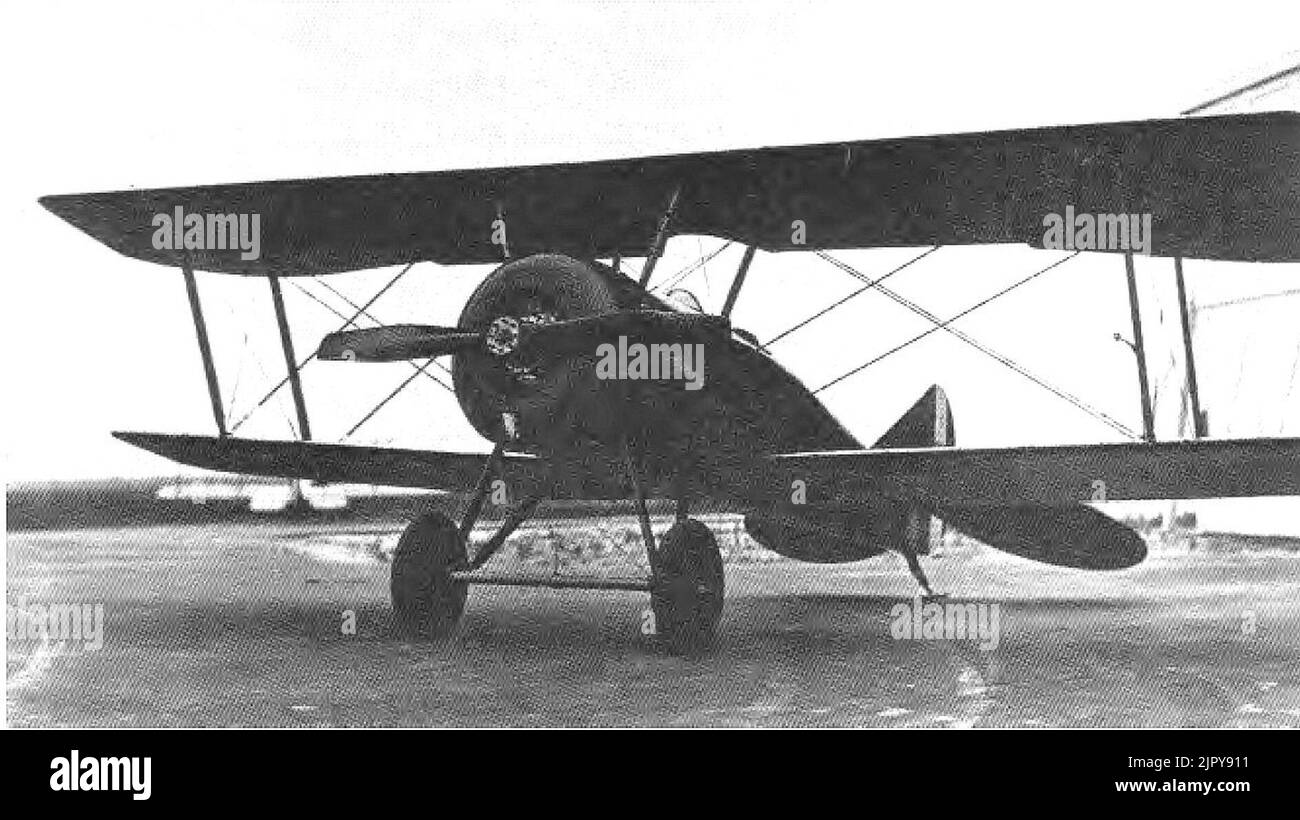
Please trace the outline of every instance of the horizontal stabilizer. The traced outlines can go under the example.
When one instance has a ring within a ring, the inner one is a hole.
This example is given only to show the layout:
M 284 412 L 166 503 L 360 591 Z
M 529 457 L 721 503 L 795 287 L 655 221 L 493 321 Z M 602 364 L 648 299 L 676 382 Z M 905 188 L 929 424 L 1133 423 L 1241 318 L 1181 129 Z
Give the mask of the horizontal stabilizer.
M 1058 566 L 1090 570 L 1111 570 L 1127 568 L 1140 563 L 1147 555 L 1146 543 L 1138 533 L 1098 511 L 1080 504 L 1069 506 L 1020 505 L 1003 507 L 966 507 L 939 505 L 935 511 L 946 523 L 994 548 L 1029 559 Z
M 776 474 L 771 477 L 773 488 L 788 488 L 795 479 L 807 482 L 809 503 L 851 502 L 876 494 L 903 500 L 917 499 L 935 508 L 940 502 L 961 507 L 1035 505 L 1066 506 L 1078 503 L 1152 499 L 1182 499 L 1300 495 L 1300 438 L 1272 438 L 979 449 L 934 448 L 821 452 L 776 455 L 770 459 Z

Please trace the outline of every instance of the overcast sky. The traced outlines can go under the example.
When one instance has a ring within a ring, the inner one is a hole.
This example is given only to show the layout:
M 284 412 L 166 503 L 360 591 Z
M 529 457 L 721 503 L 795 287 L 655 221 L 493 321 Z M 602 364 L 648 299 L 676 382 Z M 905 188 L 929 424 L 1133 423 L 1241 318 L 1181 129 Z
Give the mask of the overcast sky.
M 4 473 L 7 479 L 171 473 L 175 466 L 110 439 L 112 429 L 211 432 L 212 423 L 180 273 L 119 256 L 42 210 L 35 201 L 42 194 L 300 177 L 518 164 L 1167 116 L 1299 60 L 1294 3 L 1147 4 L 765 3 L 574 3 L 31 3 L 9 6 L 0 53 L 6 79 L 2 209 L 5 251 Z M 1131 426 L 1140 427 L 1132 354 L 1110 336 L 1130 330 L 1120 257 L 1080 258 L 961 322 L 960 328 Z M 834 412 L 868 444 L 932 382 L 946 386 L 953 404 L 959 444 L 982 445 L 1118 440 L 1116 432 L 941 333 L 821 395 Z M 1219 337 L 1239 339 L 1201 357 L 1219 394 L 1206 399 L 1222 435 L 1296 434 L 1295 391 L 1277 381 L 1300 353 L 1294 301 L 1271 300 Z M 284 372 L 264 282 L 199 274 L 225 395 L 236 419 Z M 926 328 L 926 323 L 873 294 L 777 344 L 774 353 L 814 387 Z M 1058 257 L 1026 248 L 945 249 L 890 281 L 898 291 L 942 316 L 952 314 Z M 737 323 L 766 339 L 853 289 L 855 281 L 810 255 L 759 256 L 737 312 Z M 357 434 L 356 441 L 464 450 L 483 448 L 445 390 L 423 380 Z M 303 374 L 316 437 L 335 440 L 409 372 L 401 363 L 370 368 L 314 363 Z M 484 268 L 440 269 L 426 263 L 373 308 L 385 322 L 452 323 Z M 1297 267 L 1191 264 L 1187 267 L 1199 294 L 1257 293 L 1300 287 Z M 286 294 L 298 350 L 304 356 L 338 320 L 291 287 Z M 733 248 L 684 283 L 716 311 L 740 252 Z M 664 279 L 718 243 L 679 237 L 659 269 Z M 882 250 L 841 255 L 864 273 L 879 275 L 916 251 Z M 287 438 L 287 409 L 273 402 L 239 433 Z M 393 273 L 382 271 L 336 276 L 329 283 L 359 301 Z M 1299 107 L 1295 87 L 1250 102 L 1259 110 Z M 1169 260 L 1142 260 L 1138 271 L 1169 271 Z M 1243 383 L 1261 393 L 1230 410 Z M 1243 355 L 1261 363 L 1262 374 L 1244 374 Z

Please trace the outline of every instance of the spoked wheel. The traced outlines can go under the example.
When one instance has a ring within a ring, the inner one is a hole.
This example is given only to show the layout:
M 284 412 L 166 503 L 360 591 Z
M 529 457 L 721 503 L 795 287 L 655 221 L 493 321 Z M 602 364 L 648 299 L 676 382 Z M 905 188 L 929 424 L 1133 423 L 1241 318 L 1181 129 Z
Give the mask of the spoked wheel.
M 406 528 L 394 552 L 390 585 L 393 609 L 398 628 L 409 636 L 430 639 L 442 638 L 449 635 L 463 613 L 467 597 L 467 582 L 453 580 L 450 573 L 466 567 L 466 550 L 456 525 L 443 514 L 428 513 L 419 517 Z
M 712 646 L 722 611 L 724 596 L 724 571 L 716 539 L 706 525 L 694 518 L 677 523 L 665 533 L 656 552 L 651 598 L 657 633 L 669 651 L 675 654 L 695 654 Z

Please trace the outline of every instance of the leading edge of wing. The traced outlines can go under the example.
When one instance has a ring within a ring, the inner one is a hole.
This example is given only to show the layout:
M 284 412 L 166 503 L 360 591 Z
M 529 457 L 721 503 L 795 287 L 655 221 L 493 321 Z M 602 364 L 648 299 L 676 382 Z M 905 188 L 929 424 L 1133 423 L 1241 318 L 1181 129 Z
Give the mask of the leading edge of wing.
M 975 449 L 939 448 L 843 451 L 780 454 L 770 457 L 778 482 L 805 481 L 809 503 L 824 500 L 846 502 L 872 494 L 958 506 L 1065 505 L 1108 501 L 1283 496 L 1300 496 L 1300 438 L 1264 438 Z
M 334 483 L 362 484 L 468 492 L 476 485 L 488 457 L 488 453 L 457 453 L 307 442 L 131 432 L 113 432 L 115 438 L 182 464 L 223 472 Z M 505 454 L 506 471 L 512 475 L 512 487 L 522 483 L 540 462 L 535 457 L 521 454 Z
M 175 266 L 184 254 L 197 270 L 250 275 L 317 275 L 425 261 L 447 264 L 486 264 L 501 261 L 493 220 L 504 218 L 512 256 L 551 251 L 588 259 L 648 253 L 669 200 L 677 201 L 671 233 L 716 236 L 771 251 L 1043 242 L 1048 214 L 1150 215 L 1147 252 L 1159 256 L 1273 262 L 1300 261 L 1300 113 L 1280 112 L 1068 126 L 764 148 L 559 164 L 261 182 L 44 196 L 41 205 L 90 236 L 128 257 Z M 256 258 L 229 247 L 156 248 L 159 214 L 173 220 L 179 208 L 181 217 L 258 216 L 260 234 Z

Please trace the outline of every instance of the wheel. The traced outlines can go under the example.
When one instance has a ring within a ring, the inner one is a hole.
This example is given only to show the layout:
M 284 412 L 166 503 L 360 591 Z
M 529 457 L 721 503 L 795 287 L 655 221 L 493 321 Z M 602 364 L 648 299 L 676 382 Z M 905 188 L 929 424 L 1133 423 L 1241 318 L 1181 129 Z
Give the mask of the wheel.
M 402 534 L 393 556 L 390 587 L 394 614 L 399 628 L 407 635 L 429 639 L 441 638 L 450 634 L 463 612 L 469 587 L 466 582 L 453 580 L 450 572 L 467 567 L 466 550 L 456 525 L 443 514 L 427 513 L 414 520 Z
M 710 647 L 714 640 L 724 601 L 724 571 L 716 539 L 706 525 L 696 519 L 687 519 L 672 526 L 660 541 L 654 562 L 651 600 L 657 633 L 668 650 L 675 654 L 693 654 Z

